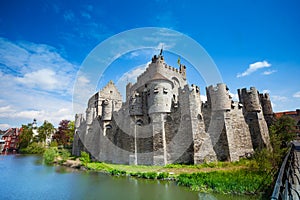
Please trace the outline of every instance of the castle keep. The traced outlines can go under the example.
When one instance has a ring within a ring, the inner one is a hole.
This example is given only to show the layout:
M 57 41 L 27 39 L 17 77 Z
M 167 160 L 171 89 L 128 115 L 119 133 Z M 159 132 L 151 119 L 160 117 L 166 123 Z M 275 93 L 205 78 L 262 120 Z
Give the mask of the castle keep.
M 206 88 L 207 102 L 202 102 L 200 98 L 200 91 L 198 86 L 187 84 L 186 75 L 186 67 L 180 63 L 179 69 L 167 65 L 162 54 L 153 57 L 151 62 L 144 73 L 139 76 L 136 83 L 129 83 L 126 87 L 126 101 L 122 103 L 122 97 L 113 82 L 109 82 L 103 89 L 92 96 L 89 100 L 85 114 L 75 114 L 75 133 L 72 151 L 74 155 L 80 155 L 80 151 L 87 151 L 96 160 L 114 163 L 127 164 L 154 165 L 165 165 L 171 163 L 198 163 L 214 161 L 236 161 L 253 153 L 255 149 L 260 149 L 264 147 L 270 148 L 268 125 L 273 115 L 269 94 L 261 94 L 254 88 L 238 90 L 239 102 L 233 101 L 225 84 L 221 83 Z

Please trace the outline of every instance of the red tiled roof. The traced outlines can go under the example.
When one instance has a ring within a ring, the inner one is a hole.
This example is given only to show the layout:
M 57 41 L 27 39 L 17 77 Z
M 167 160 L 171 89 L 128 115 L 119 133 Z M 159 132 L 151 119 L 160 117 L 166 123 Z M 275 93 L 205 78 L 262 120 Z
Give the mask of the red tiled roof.
M 295 111 L 287 111 L 283 112 L 279 112 L 275 113 L 275 117 L 278 118 L 282 117 L 284 115 L 297 115 L 297 112 Z

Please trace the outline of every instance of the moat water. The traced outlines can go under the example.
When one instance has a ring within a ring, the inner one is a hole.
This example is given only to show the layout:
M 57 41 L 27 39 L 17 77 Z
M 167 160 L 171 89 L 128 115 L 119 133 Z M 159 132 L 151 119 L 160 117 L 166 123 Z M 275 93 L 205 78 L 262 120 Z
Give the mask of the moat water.
M 191 200 L 196 199 L 221 200 L 248 200 L 257 199 L 257 197 L 251 196 L 241 196 L 206 194 L 189 191 L 187 188 L 178 186 L 174 182 L 139 179 L 131 177 L 115 177 L 101 173 L 77 171 L 72 169 L 59 166 L 47 166 L 42 163 L 42 158 L 37 156 L 11 155 L 8 156 L 0 155 L 0 199 L 6 199 L 11 200 L 20 199 L 24 200 L 29 199 L 66 199 L 79 200 L 83 199 L 118 200 L 152 200 L 156 199 L 163 200 Z

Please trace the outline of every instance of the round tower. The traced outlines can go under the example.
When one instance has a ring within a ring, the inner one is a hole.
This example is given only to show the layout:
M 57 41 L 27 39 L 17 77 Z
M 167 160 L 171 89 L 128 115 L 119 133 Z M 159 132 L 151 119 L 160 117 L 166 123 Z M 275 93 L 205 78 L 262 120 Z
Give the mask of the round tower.
M 262 106 L 262 108 L 264 115 L 273 115 L 272 105 L 271 102 L 270 97 L 268 93 L 264 93 L 266 94 L 260 94 L 260 99 Z
M 226 85 L 227 84 L 220 83 L 216 85 L 218 86 L 212 86 L 212 85 L 206 88 L 207 94 L 208 103 L 213 111 L 222 110 L 230 110 L 231 108 L 231 101 L 232 101 L 228 91 L 229 90 Z
M 244 106 L 245 110 L 248 112 L 259 112 L 262 110 L 259 97 L 259 94 L 256 88 L 254 87 L 250 87 L 250 90 L 248 90 L 245 88 L 244 88 L 240 90 L 239 88 L 238 92 L 240 100 L 240 101 Z
M 147 84 L 148 91 L 147 94 L 148 110 L 148 114 L 157 113 L 166 113 L 171 112 L 172 98 L 173 98 L 172 89 L 172 82 L 160 74 L 158 72 Z

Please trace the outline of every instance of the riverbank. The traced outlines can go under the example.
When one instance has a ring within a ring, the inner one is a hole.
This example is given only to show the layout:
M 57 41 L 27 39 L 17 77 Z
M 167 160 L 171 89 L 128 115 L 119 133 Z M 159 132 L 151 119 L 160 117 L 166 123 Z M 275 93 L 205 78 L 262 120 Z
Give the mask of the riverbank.
M 272 176 L 264 171 L 259 170 L 258 165 L 255 160 L 251 160 L 245 159 L 238 162 L 219 162 L 207 163 L 196 165 L 190 165 L 172 164 L 165 166 L 154 166 L 132 165 L 111 164 L 102 162 L 91 162 L 87 154 L 83 154 L 83 156 L 79 158 L 72 157 L 68 157 L 68 159 L 64 159 L 59 154 L 53 161 L 54 163 L 82 170 L 102 172 L 115 176 L 128 176 L 146 179 L 169 180 L 174 181 L 179 185 L 187 187 L 194 191 L 198 191 L 208 193 L 214 193 L 248 195 L 260 195 L 266 192 L 272 184 L 273 179 Z
M 272 176 L 255 168 L 255 161 L 244 160 L 242 161 L 233 163 L 225 162 L 208 163 L 197 165 L 168 165 L 163 167 L 159 166 L 141 166 L 121 165 L 96 162 L 87 163 L 86 167 L 88 170 L 99 171 L 103 171 L 111 174 L 112 175 L 124 175 L 137 177 L 139 178 L 171 180 L 176 181 L 177 184 L 188 187 L 193 191 L 235 194 L 250 194 L 257 195 L 266 191 L 272 183 Z

